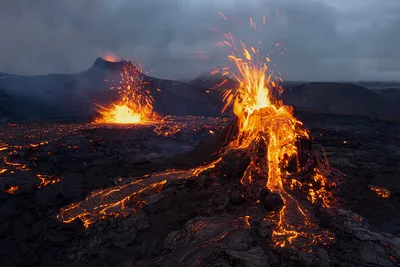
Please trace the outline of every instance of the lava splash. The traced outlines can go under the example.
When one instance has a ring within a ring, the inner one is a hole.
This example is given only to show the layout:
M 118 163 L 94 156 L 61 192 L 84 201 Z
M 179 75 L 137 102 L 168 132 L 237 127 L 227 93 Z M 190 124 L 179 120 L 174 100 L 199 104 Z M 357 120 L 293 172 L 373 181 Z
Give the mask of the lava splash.
M 154 120 L 157 116 L 153 110 L 153 104 L 154 100 L 152 97 L 148 88 L 148 83 L 145 79 L 145 75 L 139 65 L 137 66 L 130 61 L 126 61 L 124 66 L 120 73 L 121 79 L 120 84 L 115 87 L 111 87 L 110 89 L 118 89 L 118 98 L 115 102 L 111 103 L 108 108 L 98 104 L 94 104 L 97 106 L 96 111 L 100 114 L 99 118 L 95 119 L 94 123 L 107 124 L 113 123 L 116 124 L 131 124 L 142 123 Z

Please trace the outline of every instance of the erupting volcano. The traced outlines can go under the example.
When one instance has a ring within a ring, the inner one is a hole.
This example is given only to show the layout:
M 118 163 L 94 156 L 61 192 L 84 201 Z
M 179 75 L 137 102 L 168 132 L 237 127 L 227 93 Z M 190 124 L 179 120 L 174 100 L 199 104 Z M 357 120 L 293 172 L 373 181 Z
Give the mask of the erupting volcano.
M 142 123 L 153 120 L 157 115 L 153 112 L 153 104 L 154 100 L 152 97 L 148 88 L 148 83 L 144 79 L 144 74 L 141 67 L 135 65 L 130 61 L 126 61 L 124 66 L 120 74 L 121 78 L 120 84 L 117 86 L 109 88 L 118 90 L 118 99 L 107 107 L 97 104 L 96 103 L 97 109 L 96 110 L 101 116 L 94 121 L 95 123 L 106 124 L 112 123 L 117 124 L 133 124 Z
M 272 238 L 275 244 L 282 247 L 293 245 L 295 239 L 301 239 L 299 246 L 305 244 L 324 243 L 332 239 L 333 235 L 326 231 L 319 231 L 311 221 L 311 217 L 293 196 L 289 194 L 285 186 L 289 184 L 298 184 L 302 187 L 309 187 L 307 191 L 309 198 L 313 203 L 318 201 L 323 207 L 331 207 L 332 195 L 326 191 L 325 186 L 334 186 L 333 182 L 328 182 L 319 169 L 315 168 L 313 180 L 304 185 L 293 178 L 287 170 L 290 161 L 295 161 L 298 169 L 298 159 L 299 139 L 309 139 L 308 131 L 294 116 L 293 109 L 273 97 L 282 92 L 283 88 L 279 85 L 282 80 L 268 67 L 269 57 L 259 57 L 259 50 L 254 47 L 249 48 L 240 40 L 240 47 L 235 44 L 232 33 L 225 34 L 227 40 L 221 44 L 235 49 L 229 57 L 236 67 L 236 71 L 232 72 L 224 67 L 222 75 L 230 75 L 239 83 L 239 87 L 227 90 L 222 94 L 225 104 L 223 111 L 232 104 L 234 113 L 238 119 L 238 133 L 236 139 L 228 145 L 228 150 L 245 150 L 250 162 L 241 179 L 241 183 L 245 186 L 250 186 L 254 183 L 262 183 L 270 192 L 280 195 L 284 205 L 277 216 L 277 226 L 273 233 Z M 271 220 L 273 216 L 270 216 L 264 220 Z M 251 23 L 255 27 L 252 18 Z M 241 55 L 236 54 L 241 51 Z
M 110 189 L 93 193 L 81 203 L 73 204 L 62 210 L 59 218 L 66 223 L 80 218 L 87 227 L 98 219 L 108 216 L 127 215 L 126 210 L 137 211 L 138 205 L 127 208 L 127 203 L 145 203 L 138 199 L 132 202 L 132 196 L 139 196 L 150 189 L 159 189 L 169 181 L 197 176 L 205 170 L 211 171 L 225 164 L 223 158 L 232 153 L 242 152 L 242 156 L 235 160 L 243 161 L 243 157 L 249 160 L 240 182 L 247 192 L 245 198 L 254 201 L 254 205 L 259 204 L 262 193 L 272 195 L 276 202 L 282 202 L 281 210 L 268 212 L 264 220 L 275 224 L 276 226 L 272 233 L 272 244 L 281 247 L 308 247 L 318 244 L 326 244 L 334 239 L 333 234 L 318 227 L 309 213 L 289 191 L 298 189 L 307 195 L 305 199 L 322 208 L 328 208 L 332 206 L 333 193 L 329 191 L 336 184 L 327 180 L 325 176 L 329 171 L 329 164 L 314 159 L 309 167 L 300 166 L 298 153 L 301 149 L 299 145 L 300 139 L 306 140 L 310 137 L 306 128 L 294 117 L 293 109 L 275 98 L 275 94 L 282 92 L 281 81 L 268 66 L 269 57 L 262 58 L 258 56 L 259 50 L 253 47 L 249 49 L 242 41 L 240 47 L 235 44 L 231 33 L 226 33 L 227 40 L 222 43 L 235 49 L 229 58 L 237 68 L 233 71 L 223 67 L 223 75 L 231 75 L 238 83 L 238 87 L 227 90 L 223 93 L 224 111 L 231 105 L 237 118 L 236 132 L 232 131 L 226 138 L 230 141 L 219 151 L 220 157 L 208 165 L 186 171 L 170 171 L 153 174 L 152 179 L 140 180 Z M 122 83 L 128 87 L 122 90 L 122 103 L 127 104 L 129 99 L 140 99 L 136 90 L 131 91 L 142 86 L 129 85 L 136 80 L 130 78 L 136 69 L 128 65 L 124 72 L 126 77 Z M 150 98 L 145 97 L 144 101 L 132 102 L 137 110 L 144 112 L 137 116 L 137 122 L 152 113 Z M 104 114 L 102 122 L 122 122 L 112 113 L 108 111 Z M 287 170 L 294 164 L 297 176 Z M 308 170 L 305 177 L 296 177 L 306 169 Z M 115 105 L 115 112 L 124 105 Z M 246 220 L 250 220 L 252 215 L 245 215 Z M 103 119 L 108 114 L 110 119 Z M 115 195 L 114 200 L 110 195 Z M 239 49 L 241 54 L 237 56 Z
M 310 28 L 310 21 L 317 21 L 322 6 L 313 11 L 300 5 L 275 11 L 270 10 L 279 3 L 263 6 L 268 18 L 245 18 L 230 5 L 225 8 L 233 15 L 219 13 L 223 20 L 213 31 L 218 32 L 217 48 L 207 47 L 204 42 L 187 43 L 182 36 L 202 40 L 215 39 L 212 33 L 205 35 L 203 6 L 212 11 L 209 5 L 184 6 L 166 10 L 158 3 L 152 8 L 139 5 L 107 7 L 106 12 L 95 12 L 100 18 L 91 17 L 94 35 L 106 26 L 105 38 L 90 38 L 100 43 L 81 47 L 80 56 L 88 58 L 94 47 L 113 47 L 124 53 L 135 53 L 155 68 L 162 78 L 149 75 L 137 61 L 125 60 L 107 51 L 81 72 L 68 74 L 63 72 L 28 76 L 0 72 L 0 261 L 4 266 L 229 267 L 348 266 L 400 266 L 400 127 L 395 90 L 375 90 L 379 88 L 398 86 L 398 82 L 316 82 L 302 81 L 318 65 L 318 77 L 351 77 L 351 73 L 324 73 L 324 66 L 330 70 L 341 60 L 316 60 L 308 62 L 288 62 L 301 58 L 301 39 L 308 34 L 294 34 Z M 143 36 L 142 27 L 155 9 L 163 11 L 156 21 L 168 23 L 175 9 L 183 14 L 183 24 L 163 25 L 161 32 L 148 26 Z M 35 72 L 53 65 L 63 71 L 62 55 L 50 54 L 46 66 L 34 65 Z M 112 15 L 118 15 L 123 25 L 112 30 Z M 195 61 L 188 53 L 194 48 L 203 63 Z M 136 14 L 131 9 L 147 16 L 143 20 Z M 247 2 L 244 13 L 253 12 Z M 214 64 L 205 74 L 205 64 Z M 259 13 L 259 2 L 254 8 L 254 14 Z M 125 22 L 128 17 L 134 18 L 133 24 Z M 17 69 L 17 61 L 12 66 L 3 68 Z M 221 53 L 225 56 L 214 66 Z M 301 81 L 289 81 L 296 76 Z M 390 77 L 381 73 L 378 77 Z

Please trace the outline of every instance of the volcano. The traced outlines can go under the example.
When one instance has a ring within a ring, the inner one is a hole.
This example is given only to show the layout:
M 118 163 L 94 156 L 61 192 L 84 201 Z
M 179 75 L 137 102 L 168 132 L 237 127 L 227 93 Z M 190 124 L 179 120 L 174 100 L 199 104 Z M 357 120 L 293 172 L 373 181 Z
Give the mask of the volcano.
M 5 78 L 0 80 L 0 91 L 9 98 L 3 109 L 1 116 L 10 120 L 34 120 L 39 121 L 45 119 L 59 121 L 85 121 L 89 119 L 95 114 L 94 103 L 106 105 L 116 97 L 116 93 L 108 89 L 120 83 L 120 74 L 127 61 L 111 62 L 98 58 L 88 70 L 77 74 L 55 74 L 35 76 L 24 76 L 4 74 Z M 155 100 L 154 106 L 155 112 L 164 115 L 189 116 L 216 116 L 220 114 L 220 101 L 218 97 L 206 93 L 206 89 L 180 82 L 158 79 L 145 75 L 144 80 L 149 84 L 149 88 Z

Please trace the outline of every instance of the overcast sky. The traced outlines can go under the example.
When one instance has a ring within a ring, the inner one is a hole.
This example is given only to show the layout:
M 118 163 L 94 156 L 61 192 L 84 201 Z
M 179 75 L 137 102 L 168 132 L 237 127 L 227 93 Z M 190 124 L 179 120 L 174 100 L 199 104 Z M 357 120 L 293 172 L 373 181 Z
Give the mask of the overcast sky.
M 281 43 L 280 49 L 286 48 L 285 55 L 273 58 L 285 80 L 400 80 L 400 0 L 177 0 L 2 0 L 0 7 L 0 72 L 23 74 L 70 73 L 79 72 L 89 68 L 97 57 L 108 51 L 125 58 L 138 58 L 146 68 L 153 69 L 152 76 L 174 79 L 193 77 L 220 65 L 226 65 L 227 50 L 216 47 L 214 43 L 222 39 L 222 35 L 215 32 L 213 28 L 232 32 L 235 37 L 249 43 L 260 38 L 265 52 L 276 52 L 275 43 Z M 250 16 L 260 24 L 265 14 L 268 23 L 262 27 L 262 33 L 254 32 L 249 25 Z M 203 51 L 212 59 L 203 59 L 197 51 Z M 224 20 L 217 12 L 222 12 L 229 20 Z

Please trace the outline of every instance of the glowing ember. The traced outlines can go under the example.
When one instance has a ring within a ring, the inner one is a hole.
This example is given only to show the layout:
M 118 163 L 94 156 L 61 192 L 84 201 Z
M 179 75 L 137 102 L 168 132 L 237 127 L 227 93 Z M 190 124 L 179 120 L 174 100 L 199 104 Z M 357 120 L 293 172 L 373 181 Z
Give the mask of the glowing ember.
M 4 191 L 10 194 L 15 194 L 19 189 L 19 187 L 17 186 L 12 186 L 8 189 Z
M 319 187 L 314 186 L 311 182 L 308 186 L 309 187 L 308 192 L 308 198 L 312 203 L 316 203 L 319 199 L 321 202 L 323 207 L 327 208 L 331 208 L 331 201 L 333 197 L 332 192 L 331 192 L 326 189 L 327 183 L 330 183 L 331 186 L 335 186 L 335 184 L 327 180 L 319 169 L 314 169 L 315 174 L 313 177 L 314 182 L 319 183 Z
M 323 243 L 333 238 L 331 233 L 318 230 L 316 225 L 311 222 L 311 218 L 301 206 L 298 201 L 285 190 L 284 182 L 290 174 L 284 169 L 288 166 L 289 160 L 297 156 L 297 148 L 296 143 L 299 138 L 309 138 L 308 132 L 294 116 L 292 108 L 277 100 L 274 95 L 281 92 L 283 88 L 277 83 L 281 81 L 267 65 L 270 60 L 267 56 L 263 59 L 258 56 L 259 50 L 253 47 L 248 48 L 242 41 L 238 47 L 235 43 L 230 32 L 224 35 L 228 39 L 220 44 L 231 47 L 235 50 L 229 57 L 236 67 L 236 74 L 223 68 L 222 75 L 230 75 L 240 84 L 237 88 L 224 91 L 224 98 L 225 104 L 223 111 L 229 106 L 233 104 L 233 110 L 239 121 L 239 131 L 238 138 L 229 144 L 231 149 L 246 149 L 251 161 L 241 180 L 244 185 L 253 184 L 255 177 L 266 177 L 265 185 L 271 192 L 279 194 L 284 202 L 284 206 L 277 216 L 277 226 L 273 233 L 272 239 L 276 245 L 281 247 L 292 246 L 295 240 L 301 238 L 300 244 L 306 244 L 310 245 L 321 242 Z M 324 197 L 325 192 L 322 185 L 319 190 L 311 189 L 309 194 L 311 202 Z M 262 159 L 256 151 L 261 147 L 265 147 L 266 152 Z M 324 178 L 318 171 L 314 179 L 323 184 Z M 237 55 L 240 48 L 241 55 Z M 251 25 L 255 25 L 251 19 Z M 267 220 L 274 220 L 272 217 Z
M 36 187 L 41 188 L 46 187 L 46 186 L 54 184 L 60 181 L 62 179 L 58 178 L 54 178 L 53 176 L 49 175 L 41 174 L 37 174 L 36 177 L 41 181 L 39 185 Z
M 154 132 L 158 135 L 166 136 L 172 136 L 179 132 L 180 132 L 181 129 L 180 128 L 178 124 L 169 126 L 159 125 L 154 128 Z
M 16 162 L 12 162 L 7 159 L 7 157 L 5 157 L 3 158 L 5 165 L 13 167 L 15 170 L 26 171 L 30 171 L 30 168 L 25 164 L 20 163 Z
M 373 191 L 380 197 L 385 199 L 389 199 L 391 195 L 389 190 L 385 188 L 377 186 L 371 185 L 369 185 L 369 188 Z
M 148 84 L 144 79 L 144 75 L 141 68 L 132 64 L 132 62 L 126 62 L 121 72 L 121 80 L 119 86 L 115 87 L 111 87 L 111 89 L 118 89 L 118 100 L 111 104 L 110 107 L 106 107 L 96 104 L 98 108 L 97 112 L 102 116 L 94 121 L 96 123 L 105 123 L 130 124 L 141 123 L 155 119 L 156 115 L 153 111 L 153 103 L 154 101 L 150 94 L 150 91 L 146 88 Z

